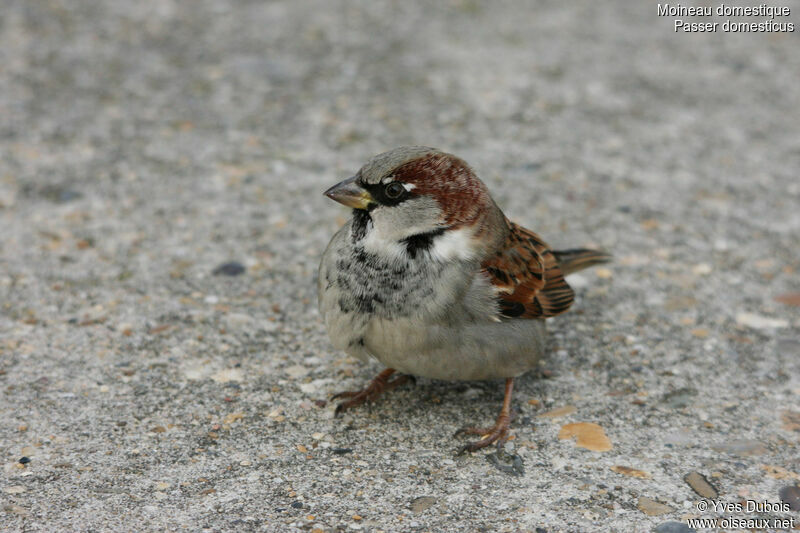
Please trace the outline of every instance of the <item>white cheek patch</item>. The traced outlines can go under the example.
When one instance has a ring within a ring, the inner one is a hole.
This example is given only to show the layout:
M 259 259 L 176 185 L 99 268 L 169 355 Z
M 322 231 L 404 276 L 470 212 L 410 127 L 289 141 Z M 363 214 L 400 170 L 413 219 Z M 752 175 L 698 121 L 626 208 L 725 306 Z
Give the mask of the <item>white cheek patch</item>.
M 386 259 L 400 259 L 403 257 L 405 248 L 398 242 L 391 239 L 383 238 L 375 228 L 372 228 L 363 239 L 362 243 L 365 251 L 372 253 Z
M 473 233 L 470 228 L 461 228 L 463 229 L 447 230 L 440 236 L 433 240 L 433 245 L 430 251 L 431 257 L 444 261 L 448 261 L 457 259 L 466 260 L 471 259 L 474 255 L 472 240 Z
M 405 191 L 410 191 L 417 187 L 416 186 L 415 184 L 406 183 L 402 183 L 403 187 L 407 190 Z

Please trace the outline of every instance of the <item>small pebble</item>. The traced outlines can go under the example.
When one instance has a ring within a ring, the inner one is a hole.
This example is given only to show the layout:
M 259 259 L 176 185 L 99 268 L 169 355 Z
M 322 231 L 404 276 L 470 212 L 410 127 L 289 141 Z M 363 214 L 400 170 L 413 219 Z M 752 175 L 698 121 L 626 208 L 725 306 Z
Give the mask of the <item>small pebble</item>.
M 237 276 L 242 274 L 246 271 L 245 266 L 238 262 L 232 261 L 230 262 L 224 263 L 215 268 L 212 272 L 213 275 Z
M 294 379 L 298 379 L 303 377 L 309 373 L 310 369 L 301 365 L 293 365 L 285 369 L 285 373 Z
M 65 185 L 49 185 L 41 188 L 39 192 L 43 198 L 44 198 L 55 203 L 64 204 L 78 199 L 82 197 L 81 193 L 75 190 L 69 188 Z
M 332 452 L 337 455 L 343 455 L 351 453 L 353 450 L 350 448 L 334 448 L 333 447 Z
M 715 451 L 727 453 L 740 456 L 750 456 L 761 455 L 768 452 L 767 448 L 760 441 L 754 440 L 735 440 L 712 446 Z
M 778 319 L 750 313 L 743 312 L 736 315 L 736 320 L 737 324 L 759 330 L 785 328 L 789 326 L 789 321 L 782 319 Z
M 4 511 L 15 514 L 21 516 L 28 516 L 28 511 L 24 508 L 20 506 L 14 504 L 4 505 L 3 509 Z
M 637 504 L 638 509 L 649 516 L 657 516 L 671 512 L 673 509 L 669 506 L 647 497 L 640 497 Z
M 431 507 L 437 502 L 436 498 L 428 496 L 424 496 L 413 499 L 411 503 L 411 508 L 412 512 L 416 513 L 420 513 L 426 510 Z
M 31 460 L 29 457 L 25 456 L 24 456 L 19 459 L 19 463 L 25 465 L 23 464 L 27 464 L 31 462 Z
M 679 409 L 688 407 L 694 402 L 693 398 L 697 395 L 698 391 L 694 388 L 686 387 L 671 392 L 664 395 L 662 399 L 663 404 L 670 408 Z
M 784 487 L 780 489 L 779 494 L 781 501 L 788 504 L 793 511 L 800 511 L 800 488 L 796 485 L 790 485 Z
M 691 472 L 684 477 L 684 481 L 700 496 L 707 499 L 717 499 L 719 495 L 718 492 L 703 475 L 697 472 Z
M 509 454 L 503 450 L 499 450 L 498 452 L 486 455 L 486 460 L 496 468 L 504 473 L 516 476 L 520 476 L 524 474 L 524 464 L 521 457 L 515 454 Z
M 669 521 L 661 524 L 654 529 L 654 533 L 696 533 L 696 530 L 681 522 L 673 521 Z
M 318 389 L 317 385 L 312 382 L 313 383 L 304 383 L 299 385 L 300 390 L 305 394 L 311 394 L 315 393 Z

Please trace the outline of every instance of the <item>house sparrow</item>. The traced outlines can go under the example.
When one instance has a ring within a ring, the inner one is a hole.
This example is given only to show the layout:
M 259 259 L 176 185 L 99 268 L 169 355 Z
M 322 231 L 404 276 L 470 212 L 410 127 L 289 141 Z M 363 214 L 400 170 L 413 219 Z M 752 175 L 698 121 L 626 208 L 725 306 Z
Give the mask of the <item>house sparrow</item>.
M 324 195 L 353 209 L 353 217 L 335 234 L 322 257 L 318 280 L 319 307 L 334 346 L 363 361 L 375 359 L 387 367 L 364 390 L 343 392 L 334 397 L 347 398 L 336 407 L 336 414 L 363 403 L 418 376 L 446 380 L 472 380 L 505 379 L 505 395 L 501 412 L 492 429 L 466 428 L 459 431 L 483 437 L 463 447 L 460 453 L 478 450 L 496 442 L 499 448 L 508 439 L 513 379 L 534 367 L 545 350 L 545 319 L 566 312 L 575 296 L 564 275 L 611 259 L 607 253 L 584 249 L 554 251 L 536 234 L 508 220 L 492 198 L 486 186 L 463 160 L 432 148 L 414 146 L 397 148 L 371 158 L 355 175 L 328 189 Z

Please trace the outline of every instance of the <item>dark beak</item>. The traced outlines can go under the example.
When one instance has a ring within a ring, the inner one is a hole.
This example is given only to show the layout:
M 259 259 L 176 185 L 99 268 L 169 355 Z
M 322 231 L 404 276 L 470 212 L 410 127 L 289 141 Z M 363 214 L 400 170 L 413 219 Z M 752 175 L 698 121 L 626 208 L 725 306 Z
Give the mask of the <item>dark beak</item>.
M 357 184 L 356 177 L 351 177 L 333 186 L 324 193 L 325 196 L 346 206 L 357 209 L 367 209 L 370 205 L 376 203 L 370 193 Z

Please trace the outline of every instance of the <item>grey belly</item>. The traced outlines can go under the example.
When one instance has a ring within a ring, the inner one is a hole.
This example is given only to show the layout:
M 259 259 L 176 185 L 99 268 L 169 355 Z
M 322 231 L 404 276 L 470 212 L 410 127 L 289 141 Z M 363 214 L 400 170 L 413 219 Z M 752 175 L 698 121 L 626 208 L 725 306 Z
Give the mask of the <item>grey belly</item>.
M 479 380 L 515 377 L 533 368 L 545 351 L 545 320 L 511 320 L 503 322 L 485 322 L 456 325 L 433 325 L 405 319 L 395 320 L 372 319 L 367 327 L 364 337 L 364 347 L 374 357 L 389 368 L 418 376 L 446 380 Z

